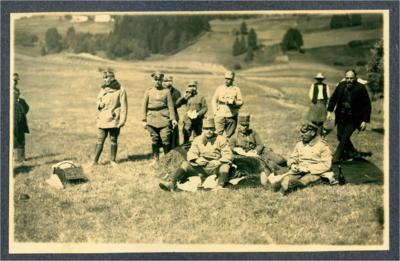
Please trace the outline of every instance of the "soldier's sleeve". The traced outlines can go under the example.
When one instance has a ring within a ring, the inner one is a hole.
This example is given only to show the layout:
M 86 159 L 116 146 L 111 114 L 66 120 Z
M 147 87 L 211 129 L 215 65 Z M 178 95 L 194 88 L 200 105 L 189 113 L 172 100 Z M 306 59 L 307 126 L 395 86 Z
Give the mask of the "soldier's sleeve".
M 255 150 L 256 150 L 258 155 L 260 155 L 264 149 L 264 145 L 262 140 L 261 139 L 261 138 L 257 132 L 253 131 L 254 133 L 256 143 L 256 147 Z
M 309 99 L 312 100 L 313 96 L 313 86 L 315 85 L 311 84 L 309 91 Z
M 143 104 L 143 116 L 142 120 L 145 121 L 147 120 L 147 111 L 149 99 L 149 90 L 146 90 L 144 97 Z
M 360 101 L 362 102 L 362 121 L 366 122 L 370 122 L 371 108 L 371 102 L 366 88 L 363 84 L 360 94 L 361 93 Z
M 226 138 L 222 138 L 220 144 L 221 153 L 221 157 L 220 161 L 223 162 L 231 162 L 233 158 L 233 154 L 231 148 L 227 139 Z
M 236 106 L 241 107 L 243 104 L 243 100 L 240 88 L 238 87 L 236 87 L 237 89 L 235 104 Z
M 329 100 L 331 93 L 330 94 L 330 89 L 329 85 L 326 85 L 327 96 Z
M 320 151 L 319 156 L 320 154 L 320 159 L 316 161 L 318 163 L 314 164 L 310 164 L 309 166 L 310 170 L 309 168 L 311 174 L 321 174 L 330 170 L 331 169 L 332 159 L 332 154 L 326 141 L 321 140 L 319 145 L 318 143 L 318 146 Z
M 298 164 L 299 156 L 299 143 L 297 143 L 293 151 L 289 157 L 287 161 L 287 166 L 290 168 L 291 165 L 294 164 Z
M 173 100 L 170 92 L 168 90 L 167 95 L 167 103 L 169 112 L 170 120 L 176 120 L 176 118 L 174 106 Z
M 185 97 L 180 97 L 176 102 L 176 107 L 178 108 L 187 103 L 187 99 L 186 101 Z
M 232 135 L 229 139 L 229 144 L 232 150 L 237 146 L 237 140 L 236 135 Z
M 120 116 L 119 123 L 121 124 L 125 124 L 126 120 L 127 120 L 128 104 L 127 98 L 127 94 L 125 89 L 121 89 L 120 96 L 120 105 L 121 103 Z
M 195 138 L 192 143 L 190 148 L 187 154 L 187 160 L 189 161 L 193 161 L 197 160 L 200 156 L 200 152 L 198 142 L 200 140 Z
M 23 99 L 20 99 L 21 102 L 24 110 L 25 114 L 27 114 L 29 110 L 29 106 L 27 102 Z
M 100 106 L 102 100 L 103 92 L 102 90 L 101 90 L 97 97 L 96 104 L 97 109 L 99 110 L 101 109 Z
M 218 105 L 218 99 L 219 95 L 220 87 L 218 87 L 215 92 L 212 98 L 212 104 L 213 114 L 215 115 L 217 111 Z
M 206 104 L 206 99 L 203 97 L 201 97 L 201 108 L 199 112 L 198 113 L 199 116 L 202 117 L 207 113 L 208 109 L 207 102 Z
M 331 97 L 330 97 L 327 109 L 327 111 L 332 112 L 333 112 L 337 103 L 338 98 L 338 94 L 340 86 L 340 84 L 337 84 L 337 85 Z

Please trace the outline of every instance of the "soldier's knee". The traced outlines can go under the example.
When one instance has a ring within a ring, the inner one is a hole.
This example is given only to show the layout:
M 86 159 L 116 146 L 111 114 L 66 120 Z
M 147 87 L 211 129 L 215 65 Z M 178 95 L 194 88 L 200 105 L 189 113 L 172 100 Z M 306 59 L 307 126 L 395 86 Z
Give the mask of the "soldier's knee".
M 222 173 L 228 173 L 230 169 L 230 165 L 228 164 L 222 164 L 219 169 L 219 172 Z
M 181 164 L 180 168 L 181 168 L 186 171 L 187 171 L 190 166 L 190 163 L 187 161 L 183 161 Z

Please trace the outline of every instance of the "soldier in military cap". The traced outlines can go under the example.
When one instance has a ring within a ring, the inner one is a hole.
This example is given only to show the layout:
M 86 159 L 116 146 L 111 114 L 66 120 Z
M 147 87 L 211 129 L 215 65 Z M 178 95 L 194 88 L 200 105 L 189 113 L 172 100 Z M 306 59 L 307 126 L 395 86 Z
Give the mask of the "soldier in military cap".
M 227 71 L 225 74 L 225 84 L 218 87 L 216 90 L 212 99 L 213 111 L 215 119 L 216 129 L 217 133 L 222 136 L 225 131 L 226 138 L 230 138 L 234 133 L 237 125 L 237 121 L 238 113 L 240 108 L 243 104 L 242 95 L 239 87 L 235 86 L 234 83 L 235 74 L 231 71 Z
M 162 144 L 164 154 L 167 154 L 171 149 L 171 130 L 175 128 L 177 124 L 173 100 L 169 89 L 163 88 L 163 84 L 164 74 L 159 72 L 152 74 L 154 81 L 154 87 L 150 88 L 145 92 L 143 104 L 143 119 L 142 121 L 145 128 L 149 131 L 152 142 L 152 151 L 154 160 L 153 163 L 156 163 L 159 159 L 159 154 L 160 144 Z
M 286 167 L 286 159 L 280 155 L 276 154 L 272 149 L 265 147 L 259 135 L 255 130 L 250 128 L 250 114 L 246 113 L 240 113 L 238 119 L 239 124 L 238 129 L 234 135 L 229 139 L 230 146 L 234 153 L 234 155 L 239 155 L 253 157 L 257 157 L 261 159 L 266 165 L 270 171 L 277 171 L 282 167 Z
M 198 95 L 197 88 L 197 82 L 192 80 L 189 83 L 185 92 L 185 96 L 181 98 L 177 101 L 178 106 L 186 104 L 187 111 L 184 120 L 183 132 L 184 140 L 184 144 L 188 144 L 193 131 L 195 137 L 201 134 L 202 130 L 202 125 L 203 119 L 208 109 L 205 97 Z
M 126 91 L 117 80 L 113 71 L 107 69 L 103 74 L 103 79 L 104 83 L 102 84 L 100 92 L 97 98 L 97 107 L 98 111 L 97 120 L 98 134 L 94 160 L 93 159 L 92 165 L 97 165 L 102 152 L 105 140 L 109 135 L 111 144 L 110 145 L 110 163 L 115 166 L 117 163 L 116 158 L 118 147 L 118 137 L 119 137 L 121 128 L 125 125 L 127 118 L 127 114 L 128 108 Z
M 181 97 L 181 93 L 173 84 L 173 76 L 169 75 L 165 76 L 163 81 L 164 87 L 170 90 L 170 92 L 174 106 L 175 115 L 176 117 L 176 121 L 179 122 L 179 117 L 178 110 L 177 110 L 180 106 L 177 102 Z M 177 124 L 176 127 L 172 129 L 171 136 L 171 149 L 175 148 L 175 147 L 179 146 L 179 129 Z
M 331 169 L 332 164 L 331 163 L 332 155 L 327 142 L 317 135 L 318 126 L 310 122 L 302 125 L 300 129 L 301 135 L 301 141 L 298 142 L 295 147 L 287 162 L 289 168 L 288 172 L 279 176 L 271 175 L 269 176 L 269 180 L 275 189 L 276 190 L 280 189 L 281 193 L 285 195 L 291 190 L 297 188 L 301 188 L 320 180 L 322 178 L 327 179 L 331 185 L 338 184 Z
M 309 96 L 311 103 L 309 111 L 308 120 L 314 123 L 321 127 L 326 119 L 327 112 L 326 108 L 330 95 L 330 90 L 327 84 L 323 82 L 325 78 L 322 74 L 323 73 L 319 73 L 313 78 L 317 81 L 311 85 L 309 91 Z
M 187 161 L 184 161 L 174 174 L 170 176 L 168 181 L 159 184 L 160 188 L 166 191 L 172 191 L 176 190 L 177 182 L 184 180 L 191 176 L 196 176 L 200 174 L 201 179 L 203 180 L 210 175 L 216 174 L 218 178 L 216 190 L 223 189 L 229 178 L 229 174 L 232 158 L 232 152 L 229 146 L 229 144 L 226 138 L 217 134 L 215 131 L 215 126 L 214 119 L 210 118 L 205 118 L 203 124 L 203 130 L 200 136 L 195 137 L 189 150 L 187 156 Z
M 29 106 L 25 100 L 20 97 L 20 88 L 19 90 L 18 85 L 20 78 L 17 72 L 13 74 L 14 88 L 13 87 L 14 95 L 14 113 L 13 132 L 14 136 L 13 137 L 13 141 L 14 157 L 16 162 L 20 162 L 25 161 L 25 133 L 29 133 L 28 123 L 26 115 L 29 110 Z
M 333 112 L 335 109 L 335 122 L 337 126 L 337 138 L 339 143 L 333 157 L 333 162 L 335 163 L 343 159 L 354 158 L 362 156 L 360 152 L 357 151 L 351 141 L 351 136 L 356 129 L 360 131 L 365 131 L 370 120 L 371 108 L 371 102 L 365 85 L 366 82 L 358 78 L 354 70 L 347 70 L 345 73 L 345 79 L 339 82 L 329 101 L 327 109 L 328 113 L 327 116 L 328 120 L 332 120 L 333 116 Z

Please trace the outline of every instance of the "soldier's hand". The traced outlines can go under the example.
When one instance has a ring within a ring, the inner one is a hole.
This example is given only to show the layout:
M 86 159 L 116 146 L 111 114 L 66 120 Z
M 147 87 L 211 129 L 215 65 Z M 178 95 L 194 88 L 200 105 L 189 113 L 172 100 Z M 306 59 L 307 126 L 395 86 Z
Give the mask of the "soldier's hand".
M 209 163 L 208 162 L 205 158 L 202 157 L 199 157 L 195 162 L 200 166 L 205 166 Z
M 126 123 L 118 123 L 117 128 L 122 128 L 125 124 Z
M 304 173 L 310 173 L 310 171 L 307 167 L 301 166 L 299 166 L 298 169 L 299 172 Z
M 361 130 L 359 131 L 363 131 L 366 130 L 368 124 L 367 123 L 363 121 L 361 124 L 359 129 Z
M 172 120 L 172 128 L 174 129 L 178 124 L 179 123 L 175 120 Z
M 291 170 L 296 173 L 299 172 L 299 168 L 297 164 L 292 164 L 290 167 Z
M 142 121 L 142 125 L 145 129 L 147 125 L 147 122 L 144 120 Z
M 327 120 L 329 121 L 333 120 L 333 113 L 331 112 L 327 112 Z

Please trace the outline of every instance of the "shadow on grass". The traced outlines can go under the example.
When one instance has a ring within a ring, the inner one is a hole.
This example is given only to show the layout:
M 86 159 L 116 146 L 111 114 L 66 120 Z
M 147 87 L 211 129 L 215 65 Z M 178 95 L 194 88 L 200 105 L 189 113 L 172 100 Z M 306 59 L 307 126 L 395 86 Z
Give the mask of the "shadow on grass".
M 357 160 L 341 162 L 342 171 L 347 183 L 358 184 L 373 183 L 382 185 L 384 181 L 383 173 L 376 165 L 369 161 L 365 159 L 357 159 Z M 338 174 L 338 165 L 333 165 L 333 171 Z
M 51 154 L 46 154 L 30 157 L 25 160 L 35 160 L 44 158 L 49 157 L 57 156 L 61 154 L 59 153 L 49 153 Z
M 372 128 L 371 131 L 381 134 L 384 134 L 384 128 Z
M 150 153 L 146 153 L 148 154 L 140 154 L 128 155 L 128 157 L 123 159 L 120 159 L 119 162 L 121 163 L 125 162 L 134 161 L 147 160 L 152 158 L 152 154 Z
M 16 177 L 18 175 L 27 173 L 31 171 L 31 170 L 35 167 L 31 165 L 22 165 L 14 167 L 14 177 Z

